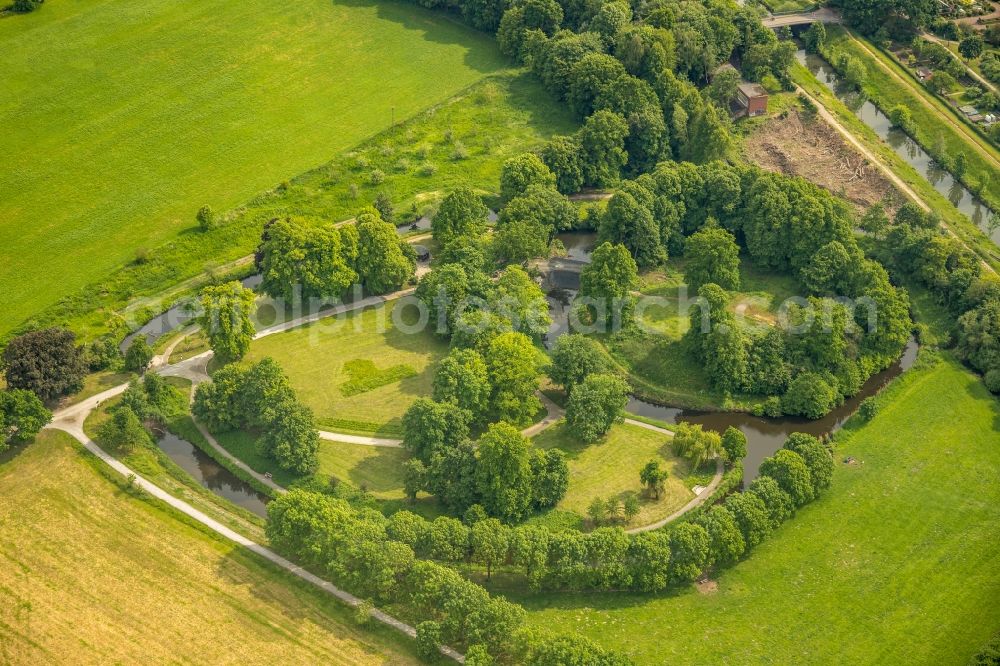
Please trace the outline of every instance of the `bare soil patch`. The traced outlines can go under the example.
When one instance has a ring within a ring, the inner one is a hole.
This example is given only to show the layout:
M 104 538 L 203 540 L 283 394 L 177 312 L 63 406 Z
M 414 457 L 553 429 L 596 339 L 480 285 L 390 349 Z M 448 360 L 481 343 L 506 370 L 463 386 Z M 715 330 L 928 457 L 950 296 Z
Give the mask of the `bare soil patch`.
M 846 199 L 860 209 L 865 209 L 883 200 L 890 214 L 903 202 L 902 196 L 875 165 L 845 142 L 835 130 L 818 118 L 795 110 L 791 110 L 762 124 L 745 140 L 745 151 L 748 159 L 765 169 L 789 175 L 798 175 Z
M 718 590 L 718 585 L 717 581 L 709 579 L 701 579 L 696 582 L 696 588 L 700 594 L 710 595 L 716 593 Z

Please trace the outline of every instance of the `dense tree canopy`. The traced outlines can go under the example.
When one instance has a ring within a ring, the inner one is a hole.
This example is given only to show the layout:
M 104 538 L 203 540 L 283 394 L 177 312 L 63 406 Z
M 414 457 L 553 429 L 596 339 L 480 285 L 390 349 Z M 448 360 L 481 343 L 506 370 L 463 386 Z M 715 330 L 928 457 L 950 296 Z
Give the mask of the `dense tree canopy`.
M 253 291 L 244 287 L 237 280 L 222 285 L 205 287 L 200 296 L 202 310 L 198 322 L 216 357 L 223 363 L 242 359 L 248 351 L 256 331 L 251 318 L 254 310 L 255 296 Z
M 499 423 L 491 426 L 479 441 L 477 475 L 483 506 L 489 514 L 510 522 L 517 522 L 526 517 L 531 507 L 533 481 L 530 458 L 530 443 L 512 426 L 506 423 Z
M 398 290 L 414 275 L 415 263 L 411 255 L 412 251 L 409 245 L 398 237 L 395 227 L 389 223 L 382 221 L 377 211 L 369 208 L 358 215 L 356 225 L 358 233 L 358 252 L 355 264 L 358 279 L 371 293 L 382 294 Z
M 86 369 L 81 351 L 76 347 L 74 334 L 68 330 L 54 327 L 26 333 L 12 339 L 3 351 L 3 364 L 8 388 L 30 390 L 45 402 L 76 391 L 81 388 Z
M 485 230 L 489 212 L 479 196 L 469 188 L 462 187 L 452 191 L 446 196 L 431 221 L 434 238 L 444 245 L 461 236 L 479 237 Z
M 30 441 L 51 420 L 52 414 L 44 405 L 36 394 L 30 391 L 22 389 L 12 389 L 0 392 L 0 452 L 4 451 L 12 444 Z
M 687 284 L 692 291 L 697 291 L 703 284 L 714 283 L 725 289 L 734 290 L 740 286 L 739 257 L 739 248 L 733 235 L 724 229 L 709 225 L 688 238 L 685 247 L 685 275 Z
M 541 406 L 535 394 L 539 384 L 539 352 L 528 337 L 521 333 L 509 332 L 495 337 L 489 344 L 484 354 L 493 390 L 491 401 L 494 412 L 498 418 L 515 423 L 527 422 Z
M 596 441 L 608 433 L 613 424 L 621 420 L 624 409 L 628 401 L 628 386 L 624 380 L 614 374 L 591 374 L 575 387 L 570 396 L 566 414 L 567 424 L 571 432 L 582 441 L 588 443 Z
M 457 446 L 468 438 L 470 414 L 451 402 L 437 402 L 420 396 L 409 408 L 402 418 L 404 434 L 403 446 L 417 458 L 426 463 L 431 461 L 434 455 Z
M 316 226 L 297 219 L 285 219 L 276 221 L 265 229 L 264 239 L 258 251 L 258 266 L 262 275 L 261 290 L 270 296 L 292 302 L 296 297 L 307 298 L 339 298 L 348 287 L 356 281 L 357 276 L 345 254 L 346 249 L 342 243 L 340 232 L 331 226 Z
M 433 397 L 435 401 L 451 403 L 468 412 L 473 422 L 481 422 L 489 412 L 491 388 L 487 366 L 480 353 L 474 349 L 457 348 L 452 350 L 447 357 L 442 360 L 435 374 L 433 384 Z
M 581 295 L 589 299 L 595 311 L 595 321 L 603 322 L 606 331 L 612 331 L 631 322 L 633 303 L 631 292 L 637 285 L 639 268 L 626 247 L 604 242 L 593 251 L 590 264 L 585 267 L 581 273 Z
M 580 384 L 588 375 L 602 373 L 610 369 L 611 365 L 606 353 L 597 341 L 580 334 L 566 334 L 558 337 L 551 352 L 551 362 L 548 373 L 553 382 L 563 387 L 567 394 L 572 394 L 574 387 Z

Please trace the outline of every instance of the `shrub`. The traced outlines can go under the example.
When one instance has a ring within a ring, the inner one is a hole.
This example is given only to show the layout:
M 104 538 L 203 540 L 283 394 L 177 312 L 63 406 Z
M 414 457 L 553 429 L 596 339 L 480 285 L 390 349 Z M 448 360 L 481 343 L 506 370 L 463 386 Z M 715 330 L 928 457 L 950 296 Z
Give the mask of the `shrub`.
M 144 335 L 140 335 L 136 337 L 127 350 L 124 357 L 124 366 L 126 370 L 133 372 L 141 373 L 146 370 L 153 358 L 153 351 L 147 342 Z
M 428 620 L 418 624 L 416 628 L 416 642 L 418 655 L 422 658 L 428 660 L 434 659 L 438 655 L 441 642 L 441 629 L 439 623 Z
M 14 0 L 10 7 L 11 11 L 18 13 L 28 13 L 36 10 L 43 0 Z
M 865 422 L 870 421 L 878 413 L 878 404 L 874 397 L 869 397 L 862 401 L 859 406 L 858 413 Z
M 385 174 L 382 170 L 378 169 L 373 169 L 369 175 L 369 180 L 371 184 L 376 186 L 382 184 L 385 179 Z
M 1000 394 L 1000 369 L 994 369 L 987 372 L 984 377 L 984 382 L 989 391 L 995 394 Z
M 203 205 L 196 214 L 196 219 L 199 225 L 199 228 L 204 232 L 209 231 L 215 224 L 215 215 L 211 207 L 207 205 Z
M 424 162 L 421 166 L 419 172 L 420 176 L 429 177 L 434 176 L 437 171 L 437 166 L 430 162 Z

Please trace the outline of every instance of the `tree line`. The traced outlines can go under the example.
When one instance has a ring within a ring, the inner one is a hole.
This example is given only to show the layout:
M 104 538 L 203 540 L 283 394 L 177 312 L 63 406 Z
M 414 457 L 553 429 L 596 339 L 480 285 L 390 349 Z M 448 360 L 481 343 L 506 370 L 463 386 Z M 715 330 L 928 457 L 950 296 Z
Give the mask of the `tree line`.
M 667 586 L 691 583 L 711 567 L 727 566 L 739 561 L 799 508 L 817 498 L 830 484 L 834 467 L 830 448 L 811 435 L 794 433 L 781 450 L 762 462 L 759 475 L 744 492 L 735 493 L 694 516 L 659 530 L 630 535 L 618 527 L 599 528 L 587 534 L 573 530 L 553 530 L 537 525 L 510 526 L 479 511 L 469 511 L 464 521 L 445 516 L 429 521 L 409 511 L 400 511 L 387 518 L 370 509 L 355 510 L 345 502 L 321 494 L 295 491 L 273 501 L 269 507 L 268 535 L 272 542 L 318 565 L 325 566 L 358 593 L 378 599 L 396 599 L 411 583 L 406 577 L 422 559 L 453 567 L 461 565 L 479 565 L 488 577 L 497 569 L 520 573 L 532 589 L 663 591 Z M 497 637 L 511 633 L 503 623 L 517 616 L 517 612 L 501 602 L 485 613 L 498 616 Z M 462 631 L 450 629 L 446 632 L 449 640 L 465 641 Z M 443 574 L 467 585 L 472 585 L 454 573 Z M 439 571 L 426 562 L 428 572 Z M 422 610 L 440 612 L 426 605 Z
M 285 375 L 273 359 L 267 358 L 250 365 L 229 364 L 217 370 L 210 381 L 198 385 L 191 412 L 213 430 L 247 430 L 261 434 L 257 444 L 261 453 L 270 458 L 281 468 L 302 475 L 313 473 L 318 466 L 319 435 L 315 426 L 313 412 L 298 400 Z
M 914 204 L 906 204 L 898 210 L 891 225 L 886 220 L 871 229 L 878 243 L 875 252 L 892 271 L 925 287 L 933 294 L 936 301 L 957 317 L 948 339 L 943 341 L 945 346 L 953 346 L 959 358 L 982 375 L 987 388 L 994 393 L 1000 393 L 1000 280 L 994 272 L 986 270 L 982 261 L 956 238 L 945 231 L 935 215 L 923 211 Z
M 422 519 L 403 511 L 388 519 L 374 510 L 352 508 L 346 501 L 297 488 L 269 502 L 266 534 L 273 547 L 334 580 L 361 597 L 403 608 L 406 617 L 425 618 L 417 626 L 417 643 L 424 657 L 431 658 L 441 644 L 467 649 L 468 663 L 525 663 L 546 664 L 585 663 L 611 666 L 630 663 L 624 657 L 603 650 L 582 638 L 555 635 L 525 627 L 525 609 L 501 597 L 493 596 L 449 567 L 433 561 L 419 559 L 409 542 L 409 528 Z M 440 518 L 435 531 L 442 534 L 426 547 L 446 560 L 452 557 L 452 532 L 471 538 L 461 523 L 452 519 Z M 482 554 L 492 547 L 490 528 L 501 524 L 494 519 L 483 520 L 475 538 Z

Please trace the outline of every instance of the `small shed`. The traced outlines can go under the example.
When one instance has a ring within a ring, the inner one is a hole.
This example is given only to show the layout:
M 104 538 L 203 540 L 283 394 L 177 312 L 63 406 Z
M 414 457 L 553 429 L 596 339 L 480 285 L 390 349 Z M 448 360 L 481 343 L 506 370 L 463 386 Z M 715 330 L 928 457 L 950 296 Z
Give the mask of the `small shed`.
M 961 112 L 967 116 L 979 115 L 979 111 L 974 107 L 970 105 L 964 105 L 960 107 Z
M 968 116 L 968 120 L 973 123 L 979 123 L 985 120 L 984 116 L 980 114 L 973 114 Z
M 931 78 L 933 74 L 931 70 L 925 67 L 920 67 L 922 68 L 917 69 L 917 77 L 921 82 L 925 82 Z
M 763 115 L 767 112 L 768 93 L 761 85 L 754 83 L 743 83 L 738 86 L 736 99 L 738 104 L 745 110 L 747 116 L 751 117 Z

